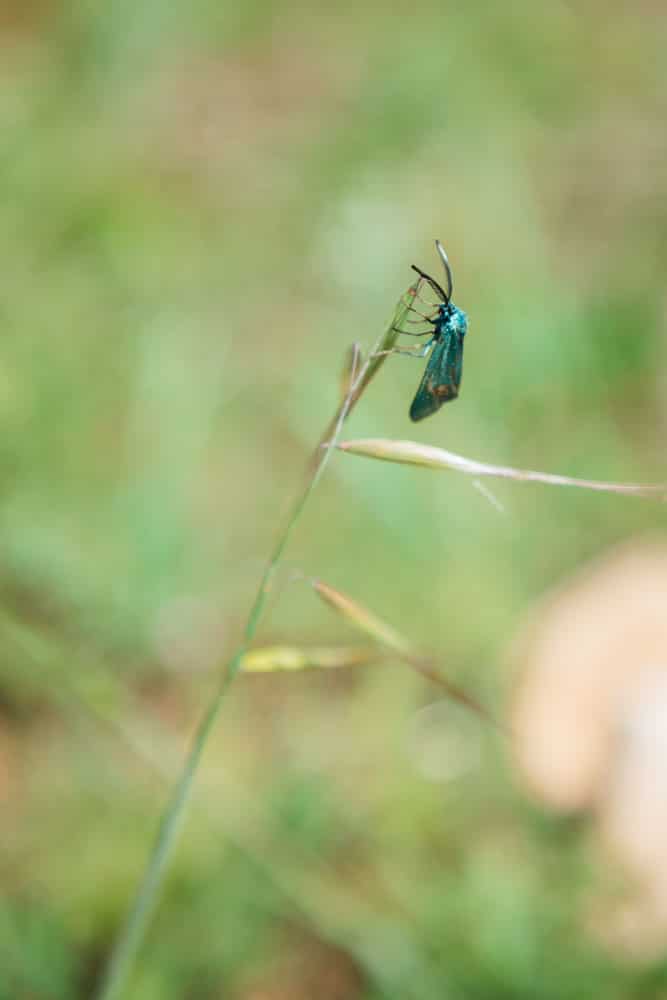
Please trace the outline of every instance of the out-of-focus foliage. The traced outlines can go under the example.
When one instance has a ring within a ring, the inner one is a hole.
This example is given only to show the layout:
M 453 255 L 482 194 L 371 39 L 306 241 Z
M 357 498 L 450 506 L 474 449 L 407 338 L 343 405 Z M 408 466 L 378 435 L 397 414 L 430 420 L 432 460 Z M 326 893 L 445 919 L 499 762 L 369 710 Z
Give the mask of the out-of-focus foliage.
M 553 4 L 297 5 L 289 2 L 9 3 L 0 14 L 0 615 L 1 999 L 71 1000 L 89 996 L 144 863 L 156 821 L 193 726 L 243 622 L 260 570 L 306 459 L 338 402 L 340 364 L 351 340 L 374 341 L 411 279 L 410 262 L 436 271 L 433 238 L 441 237 L 453 265 L 457 301 L 470 320 L 461 398 L 418 428 L 418 440 L 483 461 L 608 480 L 663 480 L 666 420 L 667 100 L 664 64 L 667 25 L 659 4 Z M 624 966 L 598 946 L 589 900 L 616 888 L 585 829 L 554 821 L 528 806 L 514 786 L 501 740 L 453 710 L 430 733 L 426 768 L 422 707 L 442 695 L 396 663 L 361 669 L 239 678 L 208 754 L 189 825 L 129 992 L 130 998 L 473 998 L 660 997 L 667 989 L 663 967 Z M 262 644 L 331 646 L 358 640 L 294 574 L 322 575 L 444 660 L 449 674 L 501 712 L 511 681 L 503 653 L 526 609 L 551 583 L 614 540 L 664 525 L 664 507 L 630 499 L 510 483 L 494 485 L 503 514 L 461 478 L 340 455 L 300 521 L 261 636 Z M 359 437 L 415 437 L 406 413 L 422 368 L 410 359 L 389 359 L 355 410 L 349 430 Z

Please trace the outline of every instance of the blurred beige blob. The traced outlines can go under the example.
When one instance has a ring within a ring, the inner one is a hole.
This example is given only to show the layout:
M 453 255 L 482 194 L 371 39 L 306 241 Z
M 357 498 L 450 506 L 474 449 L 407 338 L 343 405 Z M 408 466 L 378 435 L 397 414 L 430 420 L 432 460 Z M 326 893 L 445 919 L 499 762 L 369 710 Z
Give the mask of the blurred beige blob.
M 634 891 L 632 899 L 595 922 L 604 935 L 631 952 L 652 953 L 667 944 L 667 546 L 661 541 L 645 541 L 623 546 L 569 581 L 539 607 L 517 642 L 514 653 L 521 669 L 512 709 L 513 748 L 518 769 L 531 794 L 548 807 L 563 813 L 591 811 L 603 843 L 618 864 L 613 872 L 630 877 Z

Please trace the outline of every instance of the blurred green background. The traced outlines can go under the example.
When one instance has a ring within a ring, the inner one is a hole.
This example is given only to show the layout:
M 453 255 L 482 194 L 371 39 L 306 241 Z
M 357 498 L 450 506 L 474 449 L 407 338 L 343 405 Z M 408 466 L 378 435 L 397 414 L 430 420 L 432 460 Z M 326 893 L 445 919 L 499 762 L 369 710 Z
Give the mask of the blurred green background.
M 238 640 L 260 572 L 312 447 L 336 406 L 342 357 L 351 340 L 374 341 L 411 278 L 411 262 L 437 274 L 433 238 L 444 241 L 454 268 L 456 303 L 469 314 L 463 392 L 457 403 L 417 426 L 406 417 L 422 368 L 411 360 L 389 360 L 353 414 L 348 436 L 413 438 L 486 461 L 602 479 L 661 481 L 667 392 L 664 328 L 667 251 L 667 22 L 660 4 L 581 3 L 314 5 L 262 2 L 7 2 L 0 13 L 0 588 L 0 800 L 1 806 L 0 999 L 90 997 L 145 862 L 167 790 L 225 659 Z M 608 876 L 584 825 L 555 819 L 528 803 L 517 784 L 503 742 L 397 663 L 350 671 L 239 678 L 207 754 L 190 818 L 127 995 L 131 1000 L 357 998 L 667 997 L 666 966 L 631 964 L 607 952 L 583 929 L 587 892 Z M 448 673 L 503 715 L 514 681 L 506 650 L 533 601 L 592 555 L 638 532 L 663 529 L 663 507 L 638 500 L 511 483 L 492 484 L 502 514 L 465 479 L 338 455 L 297 528 L 258 640 L 306 645 L 359 640 L 293 573 L 317 575 L 363 602 L 412 639 L 441 654 Z

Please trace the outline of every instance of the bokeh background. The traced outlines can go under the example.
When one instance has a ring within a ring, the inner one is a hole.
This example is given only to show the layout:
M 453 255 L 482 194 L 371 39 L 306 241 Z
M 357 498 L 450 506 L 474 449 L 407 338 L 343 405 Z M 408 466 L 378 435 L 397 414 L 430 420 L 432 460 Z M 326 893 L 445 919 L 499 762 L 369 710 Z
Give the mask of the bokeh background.
M 411 262 L 438 273 L 432 239 L 441 237 L 453 262 L 456 301 L 470 316 L 461 399 L 418 426 L 406 416 L 422 367 L 409 359 L 389 360 L 355 411 L 346 435 L 413 438 L 486 461 L 601 479 L 659 481 L 665 478 L 667 197 L 667 20 L 658 3 L 428 4 L 166 3 L 5 2 L 0 13 L 0 800 L 2 811 L 1 1000 L 70 1000 L 91 996 L 145 862 L 169 785 L 225 660 L 239 637 L 258 578 L 310 451 L 337 404 L 342 358 L 350 341 L 373 342 L 411 279 Z M 238 678 L 208 751 L 185 832 L 127 994 L 132 1000 L 354 998 L 665 997 L 667 973 L 659 938 L 650 955 L 613 945 L 616 902 L 626 900 L 627 873 L 604 849 L 593 815 L 548 807 L 523 779 L 510 743 L 396 662 L 359 669 Z M 496 507 L 466 479 L 338 455 L 298 525 L 257 643 L 338 644 L 360 638 L 319 602 L 298 574 L 317 575 L 346 591 L 441 658 L 442 669 L 507 721 L 529 661 L 513 651 L 544 596 L 617 542 L 658 545 L 666 514 L 658 502 L 515 483 L 493 484 Z

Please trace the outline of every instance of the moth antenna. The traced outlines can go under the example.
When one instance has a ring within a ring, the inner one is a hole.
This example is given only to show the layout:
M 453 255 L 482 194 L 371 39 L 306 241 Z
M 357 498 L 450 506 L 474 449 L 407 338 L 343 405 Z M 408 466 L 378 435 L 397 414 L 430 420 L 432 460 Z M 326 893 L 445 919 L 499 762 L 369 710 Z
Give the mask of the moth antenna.
M 445 303 L 449 303 L 449 297 L 438 283 L 430 276 L 413 264 L 411 266 L 414 271 L 420 275 L 443 300 Z
M 447 255 L 443 247 L 437 238 L 435 242 L 436 249 L 441 259 L 445 271 L 447 282 L 447 292 L 446 299 L 448 303 L 451 299 L 453 290 L 453 282 L 451 269 Z

